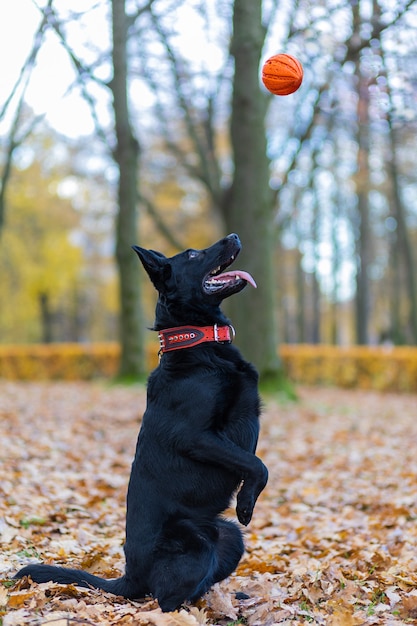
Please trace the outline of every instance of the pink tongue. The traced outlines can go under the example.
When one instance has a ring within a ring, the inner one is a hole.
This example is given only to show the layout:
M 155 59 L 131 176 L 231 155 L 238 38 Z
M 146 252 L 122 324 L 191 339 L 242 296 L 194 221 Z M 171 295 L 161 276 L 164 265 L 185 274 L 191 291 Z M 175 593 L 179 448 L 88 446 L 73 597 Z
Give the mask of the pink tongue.
M 237 270 L 233 271 L 229 271 L 217 276 L 216 277 L 217 280 L 221 279 L 236 278 L 234 277 L 240 278 L 244 280 L 250 284 L 255 288 L 257 288 L 256 282 L 255 281 L 251 275 L 248 272 Z

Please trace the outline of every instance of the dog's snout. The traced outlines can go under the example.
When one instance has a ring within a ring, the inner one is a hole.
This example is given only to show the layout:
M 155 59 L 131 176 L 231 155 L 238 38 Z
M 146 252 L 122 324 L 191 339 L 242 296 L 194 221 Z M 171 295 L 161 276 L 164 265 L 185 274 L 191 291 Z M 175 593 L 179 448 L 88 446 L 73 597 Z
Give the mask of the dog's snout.
M 240 245 L 240 240 L 239 236 L 235 233 L 231 233 L 225 238 L 230 241 L 234 241 L 238 244 Z

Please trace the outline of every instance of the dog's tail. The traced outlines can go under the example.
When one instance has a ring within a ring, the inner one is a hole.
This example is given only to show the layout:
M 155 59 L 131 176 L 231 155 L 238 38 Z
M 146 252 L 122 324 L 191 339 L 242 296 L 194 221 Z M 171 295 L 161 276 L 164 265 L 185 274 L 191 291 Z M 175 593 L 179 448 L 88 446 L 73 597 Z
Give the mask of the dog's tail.
M 62 584 L 73 584 L 84 587 L 100 589 L 110 593 L 132 599 L 138 599 L 147 594 L 141 593 L 137 586 L 130 583 L 125 576 L 115 579 L 105 579 L 80 570 L 57 566 L 36 564 L 23 567 L 13 578 L 18 579 L 29 575 L 33 582 L 39 583 L 43 583 L 51 581 Z

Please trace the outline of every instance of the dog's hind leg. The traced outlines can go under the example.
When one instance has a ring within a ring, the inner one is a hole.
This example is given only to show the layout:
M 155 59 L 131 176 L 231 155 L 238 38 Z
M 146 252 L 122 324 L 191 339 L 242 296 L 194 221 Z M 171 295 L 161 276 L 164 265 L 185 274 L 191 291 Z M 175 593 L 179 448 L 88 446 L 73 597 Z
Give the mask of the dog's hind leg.
M 153 565 L 149 580 L 153 596 L 158 600 L 161 610 L 165 612 L 177 610 L 186 601 L 194 602 L 204 595 L 213 583 L 213 573 L 216 567 L 216 556 L 213 549 L 174 554 L 168 551 L 164 556 L 160 552 Z
M 232 522 L 219 517 L 214 524 L 202 525 L 195 524 L 189 520 L 172 521 L 161 536 L 158 548 L 154 554 L 154 559 L 148 579 L 152 595 L 157 599 L 162 611 L 172 611 L 177 609 L 186 601 L 195 602 L 208 591 L 211 586 L 227 577 L 234 571 L 240 560 L 244 551 L 244 546 L 241 532 L 237 525 Z
M 152 594 L 158 601 L 162 611 L 172 611 L 177 609 L 186 601 L 195 601 L 203 595 L 213 583 L 215 573 L 218 567 L 217 542 L 219 533 L 216 523 L 197 523 L 188 519 L 170 519 L 161 535 L 156 549 L 153 556 L 153 562 L 148 577 L 149 586 Z
M 244 545 L 241 531 L 236 524 L 231 521 L 222 518 L 218 518 L 217 523 L 219 534 L 216 548 L 217 556 L 217 566 L 213 576 L 212 584 L 219 582 L 229 576 L 236 568 L 244 552 Z

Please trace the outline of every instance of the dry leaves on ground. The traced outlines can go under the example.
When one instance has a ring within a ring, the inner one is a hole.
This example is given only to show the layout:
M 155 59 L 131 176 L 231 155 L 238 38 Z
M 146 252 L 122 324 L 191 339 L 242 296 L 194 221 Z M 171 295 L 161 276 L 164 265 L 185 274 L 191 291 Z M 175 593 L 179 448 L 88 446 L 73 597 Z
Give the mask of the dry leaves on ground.
M 324 624 L 328 626 L 393 625 L 417 622 L 417 398 L 413 396 L 380 395 L 376 393 L 302 388 L 300 403 L 283 405 L 268 400 L 264 412 L 259 452 L 270 469 L 270 481 L 257 506 L 246 536 L 247 552 L 234 575 L 212 589 L 197 606 L 186 606 L 179 612 L 163 615 L 155 601 L 132 602 L 94 590 L 81 589 L 72 585 L 7 583 L 17 569 L 32 560 L 66 564 L 110 577 L 119 576 L 124 567 L 123 550 L 125 492 L 146 393 L 140 388 L 107 387 L 84 383 L 0 383 L 0 538 L 3 546 L 0 555 L 0 614 L 4 625 L 134 624 L 146 626 L 193 626 L 200 624 L 266 626 L 277 624 Z M 247 593 L 249 599 L 236 600 L 236 591 Z

